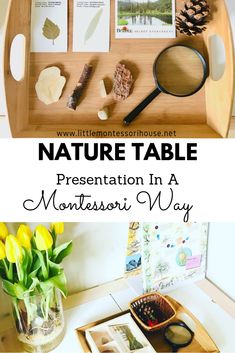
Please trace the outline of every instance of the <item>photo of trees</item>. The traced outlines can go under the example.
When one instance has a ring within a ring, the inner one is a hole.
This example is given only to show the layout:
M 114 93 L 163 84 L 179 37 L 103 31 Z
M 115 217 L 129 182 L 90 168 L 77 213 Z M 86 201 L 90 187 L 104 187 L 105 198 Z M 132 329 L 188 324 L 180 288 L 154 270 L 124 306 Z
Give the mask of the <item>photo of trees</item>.
M 119 0 L 118 3 L 118 25 L 152 25 L 156 26 L 161 25 L 173 25 L 172 4 L 172 0 L 142 0 L 138 1 L 134 0 Z

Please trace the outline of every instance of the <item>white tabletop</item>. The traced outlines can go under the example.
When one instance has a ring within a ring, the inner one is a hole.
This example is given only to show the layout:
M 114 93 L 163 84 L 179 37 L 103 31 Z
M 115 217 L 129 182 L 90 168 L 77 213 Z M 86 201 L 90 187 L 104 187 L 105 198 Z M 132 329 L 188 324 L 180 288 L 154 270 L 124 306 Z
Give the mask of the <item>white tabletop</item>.
M 140 294 L 135 291 L 126 280 L 122 279 L 70 296 L 65 303 L 66 311 L 65 309 L 66 330 L 64 338 L 62 342 L 54 351 L 54 353 L 62 353 L 66 352 L 73 353 L 81 353 L 83 352 L 76 336 L 75 329 L 90 323 L 115 314 L 120 313 L 128 309 L 129 302 L 134 298 Z M 211 299 L 210 295 L 207 295 L 204 288 L 199 284 L 190 284 L 167 294 L 173 298 L 184 306 L 199 320 L 222 353 L 234 353 L 235 316 L 233 312 L 233 318 L 232 313 L 233 309 L 225 311 Z M 20 352 L 20 346 L 17 342 L 15 332 L 12 328 L 12 322 L 9 316 L 4 317 L 6 318 L 1 318 L 0 333 L 0 350 L 3 352 L 10 349 Z M 188 315 L 181 318 L 194 330 L 195 325 L 193 320 Z
M 215 342 L 222 353 L 234 352 L 235 319 L 234 319 L 227 313 L 210 299 L 202 290 L 195 285 L 191 284 L 180 289 L 170 292 L 169 295 L 187 307 L 198 319 L 205 327 L 211 337 Z M 137 295 L 131 288 L 122 290 L 92 301 L 69 310 L 65 311 L 65 316 L 67 324 L 65 337 L 61 344 L 54 351 L 54 353 L 63 353 L 65 352 L 76 353 L 80 352 L 80 348 L 74 330 L 79 327 L 94 321 L 128 309 L 128 302 Z

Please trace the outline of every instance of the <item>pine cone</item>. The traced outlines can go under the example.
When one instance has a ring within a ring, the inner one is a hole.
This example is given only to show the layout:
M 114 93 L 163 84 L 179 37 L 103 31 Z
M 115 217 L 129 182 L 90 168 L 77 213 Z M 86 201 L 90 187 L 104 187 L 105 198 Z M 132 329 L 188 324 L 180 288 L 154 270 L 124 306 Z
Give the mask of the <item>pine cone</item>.
M 189 36 L 194 36 L 199 34 L 206 30 L 206 28 L 205 24 L 207 23 L 207 19 L 209 15 L 210 11 L 209 5 L 208 5 L 207 1 L 196 0 L 192 0 L 185 3 L 184 7 L 176 17 L 176 29 L 181 33 L 185 34 Z

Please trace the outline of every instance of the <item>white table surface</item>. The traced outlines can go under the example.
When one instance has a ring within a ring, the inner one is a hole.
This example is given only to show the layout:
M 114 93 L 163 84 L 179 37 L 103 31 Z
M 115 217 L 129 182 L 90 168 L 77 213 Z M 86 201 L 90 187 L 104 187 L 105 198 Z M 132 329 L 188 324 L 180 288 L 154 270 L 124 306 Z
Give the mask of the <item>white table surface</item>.
M 74 295 L 68 298 L 65 303 L 66 308 L 65 312 L 66 330 L 64 338 L 60 345 L 52 353 L 62 353 L 66 352 L 73 353 L 81 353 L 83 352 L 74 330 L 89 323 L 126 310 L 130 301 L 134 298 L 139 295 L 130 285 L 126 280 L 122 279 Z M 188 309 L 203 325 L 222 353 L 230 353 L 235 352 L 234 346 L 235 322 L 235 315 L 232 316 L 233 309 L 225 311 L 217 304 L 212 300 L 210 295 L 207 295 L 200 283 L 200 287 L 195 284 L 190 284 L 179 289 L 169 292 L 168 295 L 172 297 Z M 20 347 L 15 336 L 15 332 L 12 328 L 13 322 L 9 316 L 4 316 L 0 321 L 0 348 L 2 353 L 4 353 L 4 342 L 8 342 L 12 348 L 20 352 Z M 194 331 L 194 323 L 192 319 L 184 316 L 181 319 L 187 323 Z M 215 298 L 213 293 L 210 294 Z
M 11 136 L 8 119 L 6 115 L 6 108 L 4 92 L 3 86 L 2 71 L 2 64 L 0 64 L 0 138 L 6 138 Z M 0 0 L 0 59 L 2 56 L 2 50 L 1 46 L 2 42 L 2 36 L 3 26 L 5 19 L 8 0 Z M 228 7 L 229 12 L 231 19 L 232 27 L 234 35 L 234 42 L 235 40 L 235 0 L 226 0 Z M 235 105 L 233 115 L 235 116 Z
M 235 321 L 232 317 L 216 304 L 199 288 L 193 284 L 171 292 L 168 294 L 187 307 L 199 320 L 205 327 L 210 335 L 217 345 L 222 353 L 230 353 L 235 351 L 234 337 L 235 333 Z M 74 330 L 79 327 L 94 321 L 125 310 L 128 308 L 128 302 L 136 296 L 133 290 L 129 289 L 125 289 L 115 293 L 87 303 L 72 309 L 65 311 L 65 316 L 67 325 L 65 337 L 61 344 L 52 352 L 57 353 L 62 353 L 66 352 L 75 353 L 82 352 L 76 336 Z

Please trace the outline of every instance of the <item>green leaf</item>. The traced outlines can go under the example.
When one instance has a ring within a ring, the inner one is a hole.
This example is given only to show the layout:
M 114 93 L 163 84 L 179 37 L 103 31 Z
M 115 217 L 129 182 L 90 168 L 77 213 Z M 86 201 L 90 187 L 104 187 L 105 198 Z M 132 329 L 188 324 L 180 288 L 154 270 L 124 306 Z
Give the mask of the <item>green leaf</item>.
M 54 40 L 60 35 L 60 28 L 53 22 L 49 19 L 47 17 L 44 23 L 43 30 L 43 35 L 48 39 L 53 40 L 53 44 L 54 44 Z
M 66 278 L 63 270 L 62 269 L 61 273 L 56 276 L 52 277 L 49 279 L 43 282 L 40 282 L 39 284 L 44 293 L 54 287 L 58 288 L 65 298 L 67 295 L 67 293 Z
M 28 290 L 28 292 L 30 292 L 34 291 L 37 286 L 39 283 L 39 282 L 38 278 L 34 277 L 33 279 L 32 277 L 32 282 Z
M 26 249 L 22 248 L 23 255 L 23 259 L 21 263 L 19 265 L 19 269 L 21 273 L 21 276 L 23 279 L 24 284 L 28 283 L 27 282 L 28 267 L 30 264 L 30 259 L 28 253 Z
M 7 294 L 13 297 L 15 297 L 19 299 L 23 299 L 26 291 L 26 289 L 22 284 L 18 283 L 12 284 L 12 283 L 8 281 L 3 279 L 2 281 L 3 289 Z
M 58 275 L 59 273 L 60 275 L 61 269 L 60 265 L 53 262 L 49 260 L 48 262 L 49 266 L 49 277 L 53 277 Z
M 40 268 L 40 263 L 39 266 L 34 270 L 30 273 L 28 277 L 31 279 L 32 279 L 37 276 L 38 271 Z
M 100 8 L 96 14 L 95 15 L 90 22 L 88 26 L 85 34 L 84 41 L 86 42 L 91 38 L 95 31 L 99 23 L 101 16 L 103 12 L 103 8 Z
M 55 248 L 56 244 L 57 237 L 55 232 L 54 227 L 51 232 L 51 237 L 52 235 L 53 241 L 52 250 Z
M 66 256 L 68 256 L 72 251 L 72 246 L 73 248 L 72 241 L 69 242 L 65 243 L 57 247 L 53 250 L 53 254 L 52 259 L 54 263 L 60 264 Z
M 43 254 L 38 250 L 34 249 L 33 251 L 36 253 L 40 262 L 41 267 L 42 271 L 42 274 L 45 280 L 46 279 L 48 278 L 48 272 L 45 261 Z
M 37 256 L 35 252 L 35 254 L 36 256 L 34 260 L 32 268 L 32 272 L 40 268 L 41 264 L 39 259 L 38 256 L 38 254 Z

